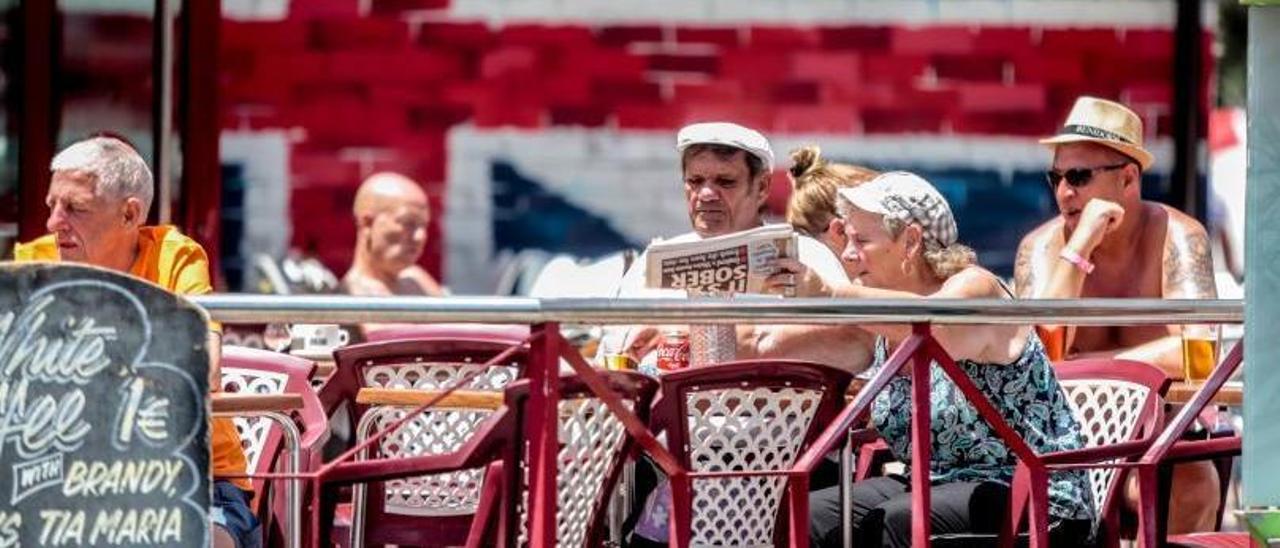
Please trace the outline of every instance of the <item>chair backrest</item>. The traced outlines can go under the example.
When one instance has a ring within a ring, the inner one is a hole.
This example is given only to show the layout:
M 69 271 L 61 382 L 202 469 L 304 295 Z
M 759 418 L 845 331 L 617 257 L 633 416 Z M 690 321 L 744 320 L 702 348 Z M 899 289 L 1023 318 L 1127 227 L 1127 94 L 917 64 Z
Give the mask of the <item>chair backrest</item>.
M 485 370 L 464 388 L 498 392 L 522 374 L 528 351 L 523 347 L 502 365 L 484 366 L 487 361 L 523 341 L 528 334 L 502 326 L 424 326 L 419 333 L 432 333 L 432 337 L 387 340 L 354 345 L 334 351 L 338 369 L 319 391 L 331 412 L 344 401 L 353 402 L 358 389 L 363 387 L 437 389 L 452 385 L 460 377 L 481 367 Z M 370 483 L 360 493 L 356 517 L 368 525 L 361 530 L 369 542 L 406 543 L 423 524 L 386 518 L 390 516 L 425 517 L 469 516 L 474 513 L 483 485 L 483 468 Z M 365 458 L 376 458 L 442 454 L 457 450 L 493 410 L 440 406 L 419 415 L 397 433 L 379 442 Z M 351 418 L 358 442 L 404 416 L 403 407 L 372 407 L 352 403 Z M 441 527 L 459 533 L 466 531 L 455 524 Z
M 622 423 L 576 375 L 562 375 L 559 379 L 560 390 L 558 429 L 556 547 L 602 546 L 607 536 L 604 525 L 608 499 L 634 443 Z M 529 443 L 523 424 L 529 401 L 529 382 L 521 379 L 506 388 L 506 404 L 513 427 L 507 429 L 511 438 L 503 447 L 505 493 L 519 493 L 518 498 L 504 495 L 506 518 L 502 523 L 509 524 L 504 532 L 506 546 L 523 546 L 529 543 L 526 527 L 529 492 L 527 463 Z M 650 404 L 657 389 L 656 380 L 637 373 L 618 371 L 599 371 L 609 387 L 640 420 L 647 421 Z
M 1170 379 L 1157 368 L 1141 362 L 1117 359 L 1088 359 L 1061 362 L 1054 365 L 1057 376 L 1075 416 L 1080 423 L 1086 447 L 1097 447 L 1139 439 L 1143 436 L 1158 433 L 1162 415 L 1160 399 L 1170 384 Z M 1123 486 L 1117 480 L 1117 470 L 1113 468 L 1093 468 L 1088 471 L 1092 485 L 1094 502 L 1100 516 L 1108 516 Z
M 302 395 L 304 402 L 302 415 L 305 431 L 308 421 L 317 429 L 316 421 L 324 420 L 318 401 L 310 384 L 310 378 L 317 366 L 313 361 L 266 350 L 234 346 L 223 346 L 220 371 L 222 391 L 229 393 L 270 394 L 294 393 Z M 234 417 L 233 421 L 240 435 L 249 471 L 268 472 L 274 467 L 274 459 L 283 441 L 281 433 L 271 420 L 255 417 Z M 255 492 L 262 493 L 265 481 L 254 479 Z
M 803 452 L 841 408 L 851 376 L 846 372 L 815 363 L 791 360 L 745 360 L 663 374 L 661 396 L 653 409 L 655 431 L 665 429 L 670 450 L 692 472 L 789 470 Z M 672 508 L 673 512 L 691 511 L 692 544 L 706 546 L 772 546 L 781 540 L 782 499 L 788 482 L 781 475 L 725 478 L 698 478 L 693 483 L 692 509 Z

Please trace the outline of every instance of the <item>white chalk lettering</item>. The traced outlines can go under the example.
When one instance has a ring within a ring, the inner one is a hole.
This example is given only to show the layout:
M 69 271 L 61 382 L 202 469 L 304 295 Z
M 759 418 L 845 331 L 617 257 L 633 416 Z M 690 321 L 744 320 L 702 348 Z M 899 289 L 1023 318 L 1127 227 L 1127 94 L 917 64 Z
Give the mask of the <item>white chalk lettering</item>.
M 69 337 L 51 339 L 39 334 L 48 318 L 45 309 L 56 300 L 49 294 L 25 309 L 15 319 L 10 312 L 0 322 L 0 356 L 4 357 L 0 363 L 0 378 L 24 378 L 58 384 L 86 384 L 98 373 L 110 366 L 110 361 L 105 354 L 105 340 L 116 338 L 116 329 L 112 327 L 97 327 L 93 318 L 66 318 L 64 331 Z
M 91 461 L 74 461 L 70 464 L 63 485 L 63 495 L 68 496 L 78 496 L 93 497 L 128 494 L 146 494 L 154 492 L 163 492 L 171 496 L 176 493 L 177 485 L 184 467 L 182 461 L 177 459 L 163 460 Z
M 127 510 L 116 509 L 99 511 L 92 526 L 88 540 L 90 545 L 137 545 L 175 543 L 181 540 L 182 514 L 177 508 L 132 508 Z
M 83 537 L 85 525 L 85 511 L 53 510 L 42 510 L 39 515 L 43 522 L 40 537 L 40 544 L 46 546 L 74 545 L 79 546 L 84 544 Z
M 61 483 L 63 475 L 63 454 L 57 453 L 47 457 L 32 461 L 15 464 L 13 468 L 13 487 L 10 502 L 14 504 L 43 489 Z
M 85 396 L 78 388 L 62 394 L 59 400 L 50 395 L 42 395 L 29 402 L 28 393 L 29 380 L 25 379 L 13 381 L 6 379 L 0 382 L 0 456 L 2 456 L 8 442 L 12 442 L 21 458 L 28 459 L 39 457 L 51 448 L 64 452 L 76 450 L 92 428 L 81 418 L 85 407 Z
M 18 512 L 12 512 L 0 511 L 0 548 L 6 548 L 19 545 L 19 534 L 22 523 L 22 515 Z

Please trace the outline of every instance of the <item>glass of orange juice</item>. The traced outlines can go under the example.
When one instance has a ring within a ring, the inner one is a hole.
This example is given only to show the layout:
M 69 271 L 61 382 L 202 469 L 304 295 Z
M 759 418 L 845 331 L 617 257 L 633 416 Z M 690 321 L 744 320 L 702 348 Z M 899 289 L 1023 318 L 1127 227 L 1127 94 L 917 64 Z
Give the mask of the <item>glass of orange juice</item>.
M 1218 362 L 1218 357 L 1220 337 L 1220 326 L 1216 324 L 1192 324 L 1183 326 L 1182 335 L 1183 365 L 1184 379 L 1189 382 L 1200 382 L 1206 380 Z

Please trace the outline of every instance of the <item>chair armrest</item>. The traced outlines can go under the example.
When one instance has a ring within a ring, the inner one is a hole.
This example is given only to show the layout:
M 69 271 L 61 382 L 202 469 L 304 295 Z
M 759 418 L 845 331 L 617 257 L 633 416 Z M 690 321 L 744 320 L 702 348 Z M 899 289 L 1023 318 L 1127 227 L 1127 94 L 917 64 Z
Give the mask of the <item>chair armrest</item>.
M 1185 440 L 1177 442 L 1165 456 L 1162 462 L 1177 463 L 1211 459 L 1226 456 L 1237 456 L 1241 454 L 1242 437 L 1237 436 L 1226 437 L 1203 440 Z
M 1105 461 L 1138 457 L 1142 455 L 1150 445 L 1155 441 L 1149 437 L 1140 440 L 1136 440 L 1109 445 L 1075 450 L 1055 452 L 1039 455 L 1049 469 L 1086 468 L 1094 467 L 1088 465 L 1112 466 Z
M 357 394 L 356 403 L 368 405 L 419 407 L 441 394 L 442 390 L 427 389 L 361 388 Z M 456 390 L 442 398 L 432 407 L 497 410 L 504 404 L 504 393 L 494 391 Z
M 230 416 L 238 416 L 242 414 L 258 412 L 278 412 L 287 414 L 291 411 L 302 409 L 304 404 L 301 394 L 262 394 L 240 393 L 219 393 L 211 395 L 211 405 L 212 411 L 215 415 Z

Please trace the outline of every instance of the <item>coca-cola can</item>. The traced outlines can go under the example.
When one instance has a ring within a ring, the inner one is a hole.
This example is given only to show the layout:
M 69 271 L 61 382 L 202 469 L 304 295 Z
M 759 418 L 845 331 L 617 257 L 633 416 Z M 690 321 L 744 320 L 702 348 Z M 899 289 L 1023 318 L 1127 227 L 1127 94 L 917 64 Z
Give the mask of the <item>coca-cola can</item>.
M 657 368 L 661 371 L 673 371 L 688 367 L 690 363 L 690 346 L 688 336 L 682 331 L 667 331 L 663 336 L 661 344 L 657 347 Z

